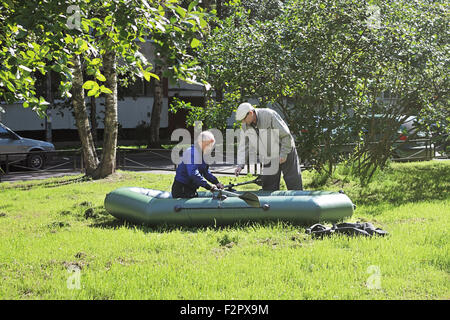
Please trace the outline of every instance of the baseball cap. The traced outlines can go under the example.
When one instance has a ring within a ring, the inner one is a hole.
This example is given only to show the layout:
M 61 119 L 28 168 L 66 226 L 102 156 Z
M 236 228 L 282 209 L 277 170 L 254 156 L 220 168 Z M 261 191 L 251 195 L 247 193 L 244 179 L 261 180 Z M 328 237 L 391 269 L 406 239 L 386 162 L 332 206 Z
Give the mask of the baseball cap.
M 241 104 L 240 104 L 237 110 L 236 111 L 236 121 L 241 121 L 245 118 L 249 111 L 251 111 L 255 109 L 250 103 L 246 102 Z

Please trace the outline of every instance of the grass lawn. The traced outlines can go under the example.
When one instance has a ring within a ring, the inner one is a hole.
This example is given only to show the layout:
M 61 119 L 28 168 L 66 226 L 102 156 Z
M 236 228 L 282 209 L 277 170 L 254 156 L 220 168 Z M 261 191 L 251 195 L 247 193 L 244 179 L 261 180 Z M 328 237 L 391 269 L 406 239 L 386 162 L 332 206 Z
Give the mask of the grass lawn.
M 0 184 L 0 299 L 450 299 L 449 263 L 450 161 L 432 161 L 419 163 L 391 164 L 387 170 L 378 173 L 370 184 L 361 189 L 343 168 L 338 170 L 333 177 L 325 181 L 314 172 L 304 172 L 304 183 L 308 190 L 344 190 L 357 206 L 354 216 L 347 221 L 368 221 L 390 233 L 387 237 L 366 238 L 338 236 L 315 240 L 305 233 L 306 226 L 296 226 L 285 223 L 251 224 L 222 228 L 152 228 L 121 223 L 106 213 L 103 206 L 105 195 L 114 189 L 123 186 L 137 186 L 169 191 L 174 176 L 120 171 L 110 178 L 99 181 L 86 181 L 77 176 L 47 180 Z M 221 179 L 223 183 L 248 180 L 225 177 Z M 255 185 L 244 186 L 239 190 L 251 190 Z

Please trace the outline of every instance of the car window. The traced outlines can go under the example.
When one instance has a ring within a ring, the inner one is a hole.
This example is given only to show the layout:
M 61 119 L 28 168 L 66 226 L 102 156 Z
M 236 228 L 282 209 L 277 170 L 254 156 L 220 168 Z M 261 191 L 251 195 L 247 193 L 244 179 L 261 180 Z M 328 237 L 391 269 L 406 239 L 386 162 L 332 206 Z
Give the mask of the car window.
M 1 126 L 0 127 L 0 138 L 6 138 L 4 139 L 11 138 L 11 133 L 7 130 Z

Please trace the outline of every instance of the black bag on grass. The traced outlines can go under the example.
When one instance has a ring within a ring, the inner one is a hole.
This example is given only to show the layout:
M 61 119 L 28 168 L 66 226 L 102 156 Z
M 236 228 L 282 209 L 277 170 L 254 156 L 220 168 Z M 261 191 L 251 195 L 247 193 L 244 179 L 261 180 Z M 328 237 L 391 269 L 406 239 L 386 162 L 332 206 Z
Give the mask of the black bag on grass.
M 321 224 L 316 224 L 306 229 L 306 233 L 310 234 L 314 237 L 321 237 L 330 235 L 335 234 L 343 234 L 351 236 L 365 236 L 369 237 L 374 235 L 378 235 L 383 236 L 388 234 L 387 232 L 379 228 L 375 228 L 371 223 L 362 223 L 358 222 L 356 223 L 344 223 L 334 224 L 331 228 L 325 226 Z

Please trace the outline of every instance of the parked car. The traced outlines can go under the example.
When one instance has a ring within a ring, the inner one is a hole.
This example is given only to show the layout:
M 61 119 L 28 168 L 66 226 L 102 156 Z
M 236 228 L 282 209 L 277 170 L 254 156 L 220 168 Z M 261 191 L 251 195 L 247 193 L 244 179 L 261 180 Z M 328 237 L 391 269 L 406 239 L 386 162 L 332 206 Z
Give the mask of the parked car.
M 417 118 L 414 116 L 410 116 L 401 125 L 397 132 L 399 136 L 394 145 L 394 157 L 409 160 L 429 160 L 433 158 L 432 151 L 433 146 L 431 143 L 431 133 L 419 130 L 417 123 Z
M 410 116 L 401 124 L 396 132 L 396 136 L 391 138 L 396 140 L 393 144 L 393 157 L 400 160 L 430 160 L 433 156 L 432 151 L 433 146 L 430 139 L 431 133 L 420 130 L 415 116 Z M 349 125 L 348 127 L 340 126 L 331 130 L 329 143 L 333 143 L 334 139 L 340 136 L 341 141 L 346 142 L 339 145 L 338 152 L 342 154 L 350 154 L 359 140 L 357 129 Z M 359 121 L 362 121 L 361 128 L 363 134 L 367 134 L 371 130 L 375 131 L 374 138 L 375 143 L 382 134 L 386 124 L 386 117 L 381 114 L 377 114 L 372 117 L 361 117 Z M 315 128 L 320 128 L 320 118 L 315 116 L 314 120 L 315 124 Z M 300 137 L 308 133 L 308 128 L 302 128 L 298 135 Z M 327 132 L 329 128 L 321 128 L 322 132 Z M 333 122 L 331 119 L 327 122 Z
M 28 167 L 34 169 L 43 169 L 49 157 L 45 152 L 55 150 L 54 144 L 47 142 L 33 139 L 23 138 L 1 123 L 0 124 L 0 163 L 5 163 L 7 160 L 9 164 L 24 164 Z

